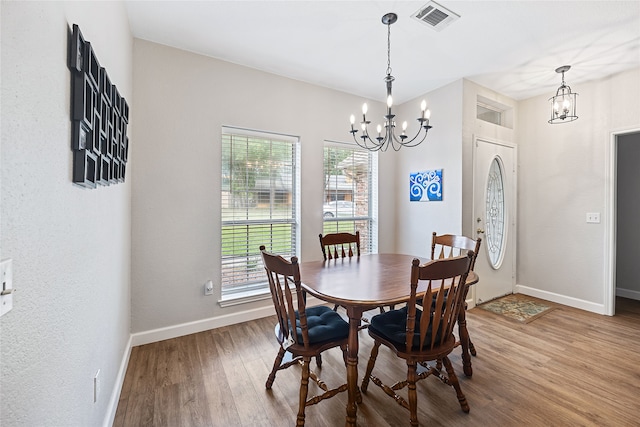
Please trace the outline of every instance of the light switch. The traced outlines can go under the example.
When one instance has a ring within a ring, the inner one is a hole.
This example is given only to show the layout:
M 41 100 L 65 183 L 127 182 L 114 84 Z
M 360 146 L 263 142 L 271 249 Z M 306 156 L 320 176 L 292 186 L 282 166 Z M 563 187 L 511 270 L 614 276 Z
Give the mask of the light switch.
M 5 314 L 12 309 L 13 303 L 13 292 L 14 292 L 12 280 L 12 259 L 7 259 L 0 262 L 0 278 L 2 282 L 0 293 L 0 316 Z
M 586 216 L 586 222 L 589 223 L 600 223 L 600 213 L 587 213 Z

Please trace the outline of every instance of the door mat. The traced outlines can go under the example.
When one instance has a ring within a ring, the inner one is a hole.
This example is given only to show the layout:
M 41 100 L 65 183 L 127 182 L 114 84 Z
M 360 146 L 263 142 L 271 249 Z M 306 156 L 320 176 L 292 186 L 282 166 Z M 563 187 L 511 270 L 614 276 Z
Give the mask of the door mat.
M 506 317 L 524 323 L 528 323 L 552 311 L 556 306 L 552 303 L 533 297 L 521 294 L 511 294 L 485 303 L 478 306 L 480 308 Z

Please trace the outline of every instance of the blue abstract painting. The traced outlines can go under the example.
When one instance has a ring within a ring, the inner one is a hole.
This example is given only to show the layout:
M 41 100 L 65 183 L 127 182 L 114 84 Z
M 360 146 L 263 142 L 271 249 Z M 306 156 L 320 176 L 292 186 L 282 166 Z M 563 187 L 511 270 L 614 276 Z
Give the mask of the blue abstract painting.
M 412 173 L 410 173 L 410 201 L 442 201 L 442 169 L 434 170 Z

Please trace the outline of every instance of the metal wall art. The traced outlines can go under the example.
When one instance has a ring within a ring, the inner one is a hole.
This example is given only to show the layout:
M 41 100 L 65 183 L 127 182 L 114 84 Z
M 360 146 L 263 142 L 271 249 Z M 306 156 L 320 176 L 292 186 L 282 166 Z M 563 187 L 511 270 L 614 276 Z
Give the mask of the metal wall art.
M 98 185 L 107 185 L 124 182 L 128 151 L 129 140 L 127 134 L 127 126 L 129 118 L 129 106 L 110 79 L 105 69 L 101 67 L 90 43 L 84 39 L 78 26 L 74 24 L 70 43 L 68 65 L 71 72 L 71 106 L 73 165 L 73 182 L 86 188 L 94 188 Z
M 439 169 L 420 172 L 410 173 L 410 201 L 442 201 L 442 191 L 443 187 L 442 174 L 442 169 Z

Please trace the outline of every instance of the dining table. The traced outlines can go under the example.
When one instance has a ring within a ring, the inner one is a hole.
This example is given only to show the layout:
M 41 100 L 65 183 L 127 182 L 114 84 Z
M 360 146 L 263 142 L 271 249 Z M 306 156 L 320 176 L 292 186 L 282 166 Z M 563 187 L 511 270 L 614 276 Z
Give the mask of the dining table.
M 323 261 L 309 261 L 300 263 L 302 286 L 307 293 L 321 300 L 344 307 L 349 320 L 349 332 L 347 350 L 347 368 L 348 399 L 346 410 L 346 426 L 357 426 L 357 404 L 362 402 L 358 386 L 358 351 L 359 345 L 358 334 L 363 313 L 374 308 L 397 305 L 407 302 L 410 296 L 411 267 L 413 259 L 417 258 L 426 263 L 428 258 L 405 254 L 381 253 L 379 254 L 367 254 L 356 257 L 340 258 Z M 471 372 L 471 362 L 468 347 L 469 338 L 466 326 L 465 310 L 461 310 L 458 318 L 459 332 L 462 349 L 463 366 L 466 374 Z M 478 277 L 474 272 L 470 272 L 466 280 L 467 287 L 478 282 Z M 426 283 L 421 281 L 417 289 L 418 293 L 426 290 Z

